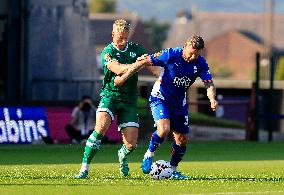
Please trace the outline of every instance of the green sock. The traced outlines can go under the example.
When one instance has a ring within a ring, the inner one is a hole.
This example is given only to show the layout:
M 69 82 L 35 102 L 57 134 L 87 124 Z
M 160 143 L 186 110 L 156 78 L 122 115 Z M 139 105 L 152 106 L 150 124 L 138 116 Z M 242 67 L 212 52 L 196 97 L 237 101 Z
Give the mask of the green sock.
M 88 139 L 86 143 L 83 159 L 82 163 L 90 164 L 91 160 L 92 160 L 96 153 L 99 149 L 100 148 L 101 140 L 103 137 L 104 136 L 98 133 L 94 130 L 93 132 Z
M 127 149 L 128 148 L 124 145 L 126 144 L 123 144 L 119 151 L 122 158 L 123 158 L 128 155 L 132 153 L 135 149 L 135 148 L 131 150 Z

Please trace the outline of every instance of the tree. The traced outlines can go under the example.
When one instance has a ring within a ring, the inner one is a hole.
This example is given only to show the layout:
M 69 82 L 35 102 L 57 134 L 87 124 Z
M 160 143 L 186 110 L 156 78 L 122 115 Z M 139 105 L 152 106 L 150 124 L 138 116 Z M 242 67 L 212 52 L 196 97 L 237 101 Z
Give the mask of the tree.
M 279 58 L 278 65 L 276 70 L 275 79 L 278 80 L 284 80 L 284 56 L 282 56 Z
M 116 0 L 89 0 L 89 13 L 114 13 L 116 9 Z
M 154 18 L 152 18 L 147 21 L 144 22 L 144 24 L 146 28 L 150 34 L 151 40 L 154 46 L 153 50 L 155 51 L 159 51 L 162 49 L 162 45 L 165 40 L 166 40 L 168 32 L 170 26 L 169 24 L 165 22 L 164 23 L 160 23 Z

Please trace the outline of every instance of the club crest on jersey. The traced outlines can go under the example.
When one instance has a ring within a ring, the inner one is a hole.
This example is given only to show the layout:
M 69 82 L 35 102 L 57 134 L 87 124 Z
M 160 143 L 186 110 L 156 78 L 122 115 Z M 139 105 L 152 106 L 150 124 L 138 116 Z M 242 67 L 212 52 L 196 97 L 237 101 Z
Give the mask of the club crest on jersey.
M 109 61 L 111 58 L 110 54 L 108 53 L 107 52 L 104 56 L 105 61 Z
M 135 58 L 136 57 L 136 53 L 134 52 L 130 52 L 130 57 Z
M 175 77 L 173 83 L 175 86 L 180 87 L 189 87 L 190 85 L 191 79 L 185 76 L 180 78 L 179 77 Z
M 120 53 L 116 53 L 116 57 L 118 58 L 122 57 L 120 55 Z

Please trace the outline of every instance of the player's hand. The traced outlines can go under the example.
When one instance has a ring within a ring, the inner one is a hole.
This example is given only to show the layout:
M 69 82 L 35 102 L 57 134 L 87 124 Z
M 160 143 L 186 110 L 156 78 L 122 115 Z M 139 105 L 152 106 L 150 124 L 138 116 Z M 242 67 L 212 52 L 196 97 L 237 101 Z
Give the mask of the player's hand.
M 145 54 L 141 56 L 136 59 L 136 61 L 141 61 L 147 59 L 147 58 L 149 55 L 150 54 Z
M 121 86 L 122 85 L 121 81 L 121 77 L 120 76 L 116 76 L 114 80 L 114 86 Z
M 217 107 L 218 107 L 218 103 L 216 99 L 212 99 L 214 100 L 210 100 L 211 105 L 211 109 L 214 111 L 216 111 Z

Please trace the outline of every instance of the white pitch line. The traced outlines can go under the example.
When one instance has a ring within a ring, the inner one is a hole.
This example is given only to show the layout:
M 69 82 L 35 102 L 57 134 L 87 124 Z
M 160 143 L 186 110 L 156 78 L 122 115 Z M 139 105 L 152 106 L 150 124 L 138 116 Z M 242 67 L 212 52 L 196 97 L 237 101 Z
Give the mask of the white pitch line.
M 230 195 L 234 194 L 232 195 L 243 194 L 263 194 L 278 193 L 280 194 L 284 193 L 284 191 L 266 191 L 262 192 L 228 192 L 220 193 L 222 192 L 218 193 L 205 193 L 191 194 L 190 192 L 190 195 Z M 180 194 L 183 195 L 189 195 L 187 194 Z

